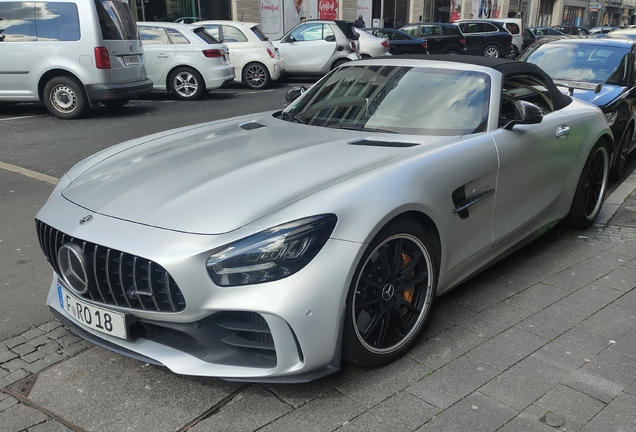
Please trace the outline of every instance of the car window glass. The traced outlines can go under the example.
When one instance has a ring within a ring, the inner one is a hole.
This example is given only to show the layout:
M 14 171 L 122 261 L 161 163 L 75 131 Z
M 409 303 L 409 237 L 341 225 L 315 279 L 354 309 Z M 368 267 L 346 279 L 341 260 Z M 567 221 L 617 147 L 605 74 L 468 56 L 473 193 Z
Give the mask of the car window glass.
M 222 27 L 224 42 L 247 42 L 247 38 L 242 32 L 241 30 L 233 26 L 224 25 Z
M 526 101 L 535 104 L 541 109 L 544 115 L 554 111 L 554 105 L 549 91 L 542 77 L 537 75 L 531 75 L 518 75 L 506 76 L 504 80 L 499 121 L 499 127 L 503 126 L 515 118 L 515 101 Z
M 34 2 L 1 2 L 0 7 L 0 42 L 27 41 L 76 41 L 80 39 L 79 17 L 76 4 L 72 3 Z
M 310 41 L 321 40 L 323 37 L 323 25 L 319 23 L 308 23 L 300 25 L 293 29 L 290 35 L 297 41 Z
M 410 26 L 406 26 L 400 29 L 400 30 L 413 36 L 418 36 L 417 33 L 417 26 L 412 25 Z M 422 32 L 424 30 L 423 26 L 422 28 Z
M 326 24 L 323 29 L 323 39 L 328 37 L 331 36 L 335 37 L 335 34 L 333 30 L 330 25 Z
M 31 2 L 0 2 L 0 34 L 0 42 L 29 41 L 36 41 L 35 11 L 35 3 Z
M 268 37 L 263 33 L 259 27 L 260 26 L 255 26 L 251 28 L 252 32 L 262 41 L 267 41 L 268 39 Z
M 422 35 L 430 36 L 439 35 L 439 27 L 437 26 L 422 26 Z
M 182 34 L 178 30 L 170 28 L 165 29 L 168 33 L 171 40 L 173 44 L 188 44 L 190 43 L 186 37 Z
M 200 38 L 205 42 L 209 44 L 218 44 L 219 40 L 213 37 L 205 28 L 206 27 L 197 27 L 192 29 L 192 32 Z
M 220 32 L 220 26 L 218 25 L 205 25 L 205 28 L 207 32 L 211 35 L 217 40 L 222 41 L 222 38 Z
M 499 28 L 496 26 L 490 23 L 479 23 L 482 24 L 482 28 L 479 30 L 482 32 L 495 32 L 499 31 Z
M 444 35 L 448 35 L 463 36 L 461 32 L 460 28 L 454 25 L 449 25 L 451 26 L 444 26 L 442 27 L 442 31 Z
M 95 4 L 97 9 L 97 14 L 99 18 L 102 35 L 105 40 L 132 40 L 138 38 L 137 26 L 128 4 L 120 0 L 95 0 Z
M 515 35 L 520 33 L 520 29 L 518 25 L 515 23 L 506 23 L 506 27 L 508 31 L 510 31 L 511 34 Z
M 139 34 L 143 45 L 166 45 L 171 43 L 166 32 L 164 28 L 159 27 L 139 26 Z

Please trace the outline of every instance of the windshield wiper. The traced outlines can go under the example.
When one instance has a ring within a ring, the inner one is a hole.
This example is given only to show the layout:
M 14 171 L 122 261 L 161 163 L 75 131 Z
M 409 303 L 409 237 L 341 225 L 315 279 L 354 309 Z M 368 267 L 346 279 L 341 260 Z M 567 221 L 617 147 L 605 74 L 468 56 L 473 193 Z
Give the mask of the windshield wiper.
M 302 124 L 306 124 L 306 121 L 305 121 L 294 115 L 288 112 L 282 112 L 282 119 L 285 120 L 290 120 L 293 122 L 299 123 Z
M 329 124 L 331 125 L 326 125 L 327 127 L 339 129 L 352 130 L 357 131 L 374 132 L 385 133 L 400 134 L 397 132 L 392 130 L 388 130 L 379 128 L 371 128 L 359 126 L 352 126 L 333 124 Z

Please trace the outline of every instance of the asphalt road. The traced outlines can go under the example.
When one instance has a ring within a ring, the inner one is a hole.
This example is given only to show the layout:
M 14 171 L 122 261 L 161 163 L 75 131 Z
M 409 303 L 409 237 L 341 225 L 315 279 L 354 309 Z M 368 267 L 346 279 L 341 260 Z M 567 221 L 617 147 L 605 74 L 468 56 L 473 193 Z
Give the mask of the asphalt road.
M 177 101 L 166 93 L 154 93 L 118 109 L 101 108 L 93 109 L 89 118 L 72 121 L 61 120 L 50 115 L 43 104 L 0 104 L 0 295 L 0 340 L 5 340 L 53 319 L 45 305 L 46 295 L 51 278 L 51 271 L 40 249 L 35 231 L 34 216 L 53 190 L 56 180 L 77 162 L 94 153 L 126 140 L 178 127 L 240 115 L 278 109 L 286 106 L 285 93 L 292 86 L 305 84 L 299 82 L 275 84 L 267 90 L 253 91 L 239 85 L 211 92 L 203 100 L 188 102 Z

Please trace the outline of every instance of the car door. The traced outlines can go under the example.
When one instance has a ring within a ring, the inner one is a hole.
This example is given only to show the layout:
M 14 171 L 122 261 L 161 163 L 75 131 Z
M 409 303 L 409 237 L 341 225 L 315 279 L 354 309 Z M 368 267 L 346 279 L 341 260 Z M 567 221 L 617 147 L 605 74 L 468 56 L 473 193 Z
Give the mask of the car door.
M 444 52 L 445 40 L 447 38 L 443 33 L 441 29 L 438 25 L 421 25 L 421 39 L 425 39 L 427 42 L 427 49 L 430 54 L 440 54 Z
M 313 72 L 320 71 L 331 58 L 336 48 L 336 38 L 331 28 L 328 24 L 318 23 L 306 23 L 296 26 L 277 46 L 285 60 L 285 67 L 288 72 Z
M 141 40 L 142 40 L 145 55 L 146 69 L 148 77 L 152 81 L 154 85 L 164 87 L 166 81 L 165 76 L 170 65 L 176 53 L 176 48 L 171 42 L 165 29 L 161 27 L 139 25 L 138 27 Z
M 500 127 L 514 117 L 514 102 L 520 100 L 531 102 L 539 106 L 544 114 L 541 124 L 517 125 L 510 131 L 501 127 L 492 134 L 498 151 L 500 168 L 497 181 L 495 209 L 493 214 L 492 231 L 495 246 L 503 242 L 531 225 L 544 215 L 561 199 L 578 146 L 578 125 L 575 119 L 562 111 L 555 109 L 549 92 L 541 76 L 528 74 L 508 77 L 504 80 L 500 118 Z

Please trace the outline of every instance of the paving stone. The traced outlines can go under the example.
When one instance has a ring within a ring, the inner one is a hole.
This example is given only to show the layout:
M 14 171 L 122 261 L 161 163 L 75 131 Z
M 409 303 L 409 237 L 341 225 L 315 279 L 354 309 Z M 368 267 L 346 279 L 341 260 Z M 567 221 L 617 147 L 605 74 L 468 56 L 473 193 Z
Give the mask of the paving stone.
M 588 317 L 588 313 L 575 309 L 567 307 L 559 303 L 557 303 L 529 317 L 516 326 L 521 329 L 549 339 L 553 339 L 564 333 Z
M 579 289 L 561 300 L 558 304 L 592 314 L 613 302 L 618 298 L 624 295 L 624 292 L 611 288 L 596 284 L 590 284 Z
M 505 370 L 529 355 L 549 342 L 549 339 L 544 338 L 518 328 L 512 327 L 470 351 L 467 355 L 480 361 L 495 367 L 500 370 Z
M 62 326 L 62 325 L 59 321 L 55 320 L 53 321 L 51 321 L 40 326 L 40 330 L 41 329 L 46 332 L 49 332 L 57 328 Z
M 29 406 L 22 404 L 17 404 L 0 413 L 0 424 L 5 432 L 13 432 L 22 431 L 44 422 L 50 418 L 43 413 Z
M 477 313 L 474 310 L 468 309 L 461 306 L 453 291 L 437 299 L 423 333 L 423 338 L 429 338 L 437 334 L 454 326 Z
M 629 358 L 636 361 L 636 328 L 619 339 L 613 344 L 608 348 L 609 351 L 614 352 Z
M 636 311 L 616 305 L 609 305 L 603 309 L 582 322 L 579 327 L 597 335 L 613 340 L 617 340 L 635 328 L 636 328 Z
M 565 385 L 578 390 L 602 401 L 608 403 L 636 380 L 636 361 L 620 355 L 611 351 L 606 350 L 594 358 L 583 367 L 573 372 L 564 382 Z
M 636 310 L 636 289 L 632 289 L 621 297 L 614 303 L 617 305 L 635 310 Z
M 525 409 L 557 384 L 567 378 L 571 373 L 535 357 L 529 356 L 481 387 L 479 391 L 515 409 L 520 411 Z
M 0 378 L 2 378 L 10 373 L 10 372 L 6 370 L 1 367 L 0 368 Z
M 17 354 L 21 356 L 21 357 L 34 351 L 36 351 L 34 347 L 26 343 L 19 345 L 13 347 L 12 350 L 13 351 Z
M 0 364 L 2 364 L 18 357 L 18 354 L 15 353 L 11 351 L 0 352 Z
M 24 368 L 29 365 L 28 364 L 27 362 L 19 358 L 16 358 L 8 362 L 2 364 L 2 367 L 7 370 L 11 372 L 16 370 L 19 369 Z
M 577 252 L 575 248 L 571 250 L 563 250 L 553 247 L 546 247 L 544 251 L 535 263 L 537 265 L 543 268 L 554 275 L 585 260 L 587 257 Z
M 70 356 L 77 353 L 82 351 L 88 348 L 88 346 L 80 341 L 81 342 L 75 343 L 64 348 L 63 347 L 62 352 L 67 355 Z
M 573 371 L 586 364 L 589 360 L 593 358 L 610 345 L 607 339 L 577 328 L 575 328 L 560 336 L 537 351 L 532 356 L 538 358 L 567 370 Z
M 597 281 L 599 284 L 627 292 L 636 287 L 636 269 L 623 266 L 609 273 Z
M 544 283 L 563 289 L 571 291 L 574 291 L 605 276 L 607 271 L 598 270 L 587 268 L 581 263 L 569 268 L 568 268 L 557 274 L 544 280 Z
M 585 260 L 581 264 L 588 268 L 596 270 L 607 273 L 620 267 L 624 265 L 626 261 L 630 260 L 630 258 L 622 254 L 613 253 L 612 248 L 608 251 L 604 251 L 602 255 L 595 255 Z
M 531 405 L 514 418 L 507 423 L 501 428 L 496 431 L 499 432 L 555 432 L 555 429 L 542 422 L 541 419 L 546 413 L 544 409 Z
M 188 430 L 192 432 L 212 432 L 216 431 L 225 432 L 243 431 L 247 432 L 256 430 L 279 418 L 293 409 L 293 407 L 283 402 L 272 393 L 261 387 L 253 386 L 254 391 L 247 391 L 240 394 L 214 414 L 200 422 Z
M 529 317 L 531 313 L 522 309 L 515 308 L 502 303 L 500 303 L 485 311 L 479 313 L 467 319 L 458 325 L 477 334 L 490 338 L 502 332 Z
M 378 404 L 372 410 L 368 410 L 336 430 L 339 432 L 355 432 L 353 431 L 366 432 L 370 431 L 379 432 L 412 431 L 431 419 L 439 409 L 406 392 L 402 392 L 391 397 Z
M 539 283 L 509 298 L 506 302 L 509 306 L 525 310 L 531 312 L 536 313 L 549 306 L 570 294 L 570 291 L 564 290 L 550 285 Z
M 483 394 L 476 392 L 463 399 L 428 422 L 422 429 L 427 432 L 464 432 L 468 431 L 475 432 L 489 432 L 494 431 L 505 424 L 517 415 L 517 411 Z
M 636 431 L 636 417 L 634 414 L 634 408 L 636 405 L 636 396 L 624 394 L 621 394 L 611 401 L 600 413 L 581 429 L 581 432 L 595 432 L 618 431 Z
M 421 362 L 434 369 L 437 369 L 447 364 L 477 346 L 488 340 L 472 332 L 457 326 L 453 326 L 420 343 L 410 350 L 407 355 Z
M 44 334 L 45 332 L 39 328 L 35 328 L 21 334 L 21 336 L 22 336 L 28 339 L 32 339 Z
M 27 341 L 27 344 L 31 345 L 35 347 L 41 346 L 46 344 L 50 342 L 50 339 L 46 336 L 44 335 L 40 335 L 36 337 Z
M 412 383 L 422 378 L 427 374 L 431 372 L 431 369 L 414 361 L 408 357 L 402 357 L 396 361 L 382 368 L 370 369 L 350 380 L 337 388 L 343 393 L 369 408 L 397 393 Z
M 52 419 L 45 422 L 29 428 L 28 432 L 71 432 L 73 431 L 62 424 Z
M 72 334 L 68 334 L 68 335 L 62 337 L 58 339 L 58 342 L 64 347 L 66 347 L 81 341 L 82 339 Z
M 53 339 L 58 339 L 68 335 L 72 333 L 62 326 L 59 326 L 52 330 L 47 333 L 46 336 Z
M 2 378 L 2 383 L 0 387 L 5 387 L 15 383 L 19 381 L 28 376 L 29 376 L 29 373 L 22 369 L 17 369 Z
M 604 403 L 588 395 L 562 385 L 557 385 L 541 398 L 533 404 L 545 409 L 551 413 L 560 415 L 569 421 L 584 424 L 590 420 L 605 407 Z
M 15 346 L 25 343 L 27 339 L 22 336 L 18 336 L 4 341 L 4 343 L 7 347 L 11 349 Z
M 11 396 L 3 394 L 0 394 L 0 413 L 4 411 L 17 404 L 18 404 L 18 400 L 15 398 Z
M 46 353 L 36 350 L 35 351 L 31 353 L 21 357 L 24 360 L 30 363 L 42 359 L 46 354 Z
M 435 406 L 441 408 L 449 407 L 464 397 L 472 393 L 501 372 L 495 368 L 471 358 L 463 356 L 406 388 L 407 391 Z
M 47 354 L 52 353 L 57 351 L 62 348 L 61 347 L 57 342 L 53 341 L 50 342 L 37 348 L 38 350 Z
M 350 421 L 365 411 L 364 407 L 349 397 L 335 390 L 328 392 L 320 398 L 314 400 L 271 423 L 259 430 L 259 432 L 295 432 L 332 431 L 338 427 Z

